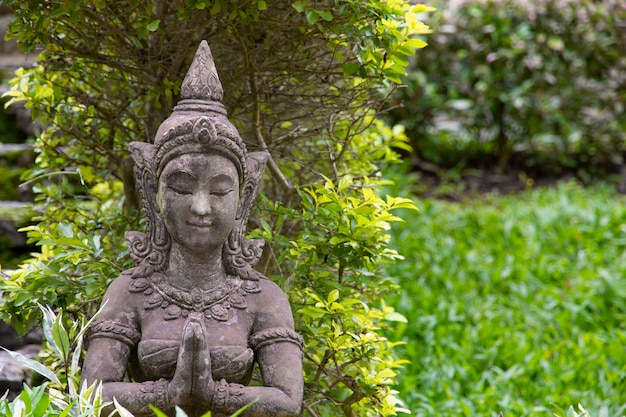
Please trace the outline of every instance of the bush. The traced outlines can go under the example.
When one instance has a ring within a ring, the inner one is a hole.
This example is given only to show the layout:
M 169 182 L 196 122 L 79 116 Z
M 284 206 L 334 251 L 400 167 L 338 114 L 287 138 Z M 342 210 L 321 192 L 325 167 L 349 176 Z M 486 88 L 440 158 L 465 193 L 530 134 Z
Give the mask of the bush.
M 32 388 L 25 385 L 23 391 L 14 399 L 10 402 L 6 397 L 0 398 L 0 415 L 10 417 L 88 417 L 100 415 L 101 408 L 106 404 L 102 401 L 100 384 L 87 385 L 86 383 L 80 384 L 79 375 L 79 361 L 82 351 L 83 339 L 88 323 L 82 322 L 75 322 L 68 328 L 64 327 L 62 312 L 57 315 L 50 308 L 40 306 L 43 316 L 43 332 L 49 353 L 49 361 L 56 363 L 54 367 L 47 367 L 36 361 L 25 357 L 19 353 L 7 351 L 14 360 L 49 380 Z
M 40 245 L 43 250 L 2 285 L 6 301 L 1 305 L 2 316 L 23 331 L 41 317 L 34 302 L 64 309 L 66 316 L 75 320 L 92 316 L 107 285 L 131 263 L 124 245 L 123 230 L 141 229 L 127 148 L 130 141 L 149 141 L 178 98 L 180 84 L 201 39 L 209 41 L 227 97 L 224 104 L 250 150 L 267 149 L 271 154 L 259 229 L 253 233 L 270 241 L 261 271 L 289 290 L 298 330 L 305 338 L 306 395 L 304 408 L 309 415 L 392 415 L 401 408 L 391 388 L 399 362 L 380 333 L 387 320 L 399 318 L 380 301 L 394 288 L 392 281 L 379 277 L 379 263 L 398 257 L 388 246 L 388 224 L 398 220 L 389 210 L 412 204 L 403 200 L 376 196 L 382 184 L 379 165 L 399 159 L 392 146 L 407 146 L 402 129 L 391 129 L 373 118 L 408 64 L 408 57 L 426 44 L 412 35 L 428 32 L 416 15 L 428 8 L 399 0 L 279 1 L 120 1 L 81 0 L 66 2 L 10 1 L 15 15 L 9 31 L 28 50 L 42 49 L 37 67 L 19 71 L 12 83 L 15 100 L 23 100 L 48 127 L 37 139 L 38 159 L 30 175 L 38 201 L 46 210 L 28 230 L 31 241 Z M 314 210 L 324 213 L 318 220 Z
M 626 145 L 626 114 L 624 107 L 626 92 L 626 33 L 623 29 L 626 9 L 621 1 L 518 0 L 469 0 L 438 14 L 429 48 L 415 58 L 407 80 L 408 88 L 400 90 L 395 99 L 405 106 L 392 112 L 393 120 L 405 125 L 417 157 L 447 168 L 455 165 L 494 168 L 501 172 L 512 166 L 541 171 L 556 172 L 594 171 L 599 164 L 610 170 L 622 163 Z

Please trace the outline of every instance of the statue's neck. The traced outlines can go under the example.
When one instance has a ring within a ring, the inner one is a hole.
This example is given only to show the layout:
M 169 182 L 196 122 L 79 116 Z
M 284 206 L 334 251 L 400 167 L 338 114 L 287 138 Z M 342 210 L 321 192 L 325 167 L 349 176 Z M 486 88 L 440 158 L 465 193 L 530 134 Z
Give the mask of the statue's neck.
M 190 251 L 174 242 L 172 242 L 169 259 L 168 267 L 165 274 L 169 282 L 177 287 L 191 290 L 197 288 L 205 290 L 209 290 L 213 288 L 227 277 L 222 259 L 222 253 L 221 249 L 201 253 Z

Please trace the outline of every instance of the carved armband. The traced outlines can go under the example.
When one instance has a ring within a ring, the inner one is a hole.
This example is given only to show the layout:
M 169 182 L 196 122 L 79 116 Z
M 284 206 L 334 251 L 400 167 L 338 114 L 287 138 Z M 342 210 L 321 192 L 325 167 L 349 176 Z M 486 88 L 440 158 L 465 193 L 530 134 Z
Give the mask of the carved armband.
M 298 333 L 291 329 L 287 328 L 269 328 L 260 331 L 249 337 L 249 341 L 250 347 L 256 352 L 266 346 L 277 343 L 287 342 L 295 344 L 299 347 L 302 352 L 304 351 L 304 343 L 302 338 Z
M 91 325 L 88 334 L 88 340 L 90 341 L 96 338 L 104 337 L 118 340 L 130 346 L 133 346 L 137 344 L 141 338 L 141 333 L 133 327 L 110 319 L 107 319 L 98 321 Z

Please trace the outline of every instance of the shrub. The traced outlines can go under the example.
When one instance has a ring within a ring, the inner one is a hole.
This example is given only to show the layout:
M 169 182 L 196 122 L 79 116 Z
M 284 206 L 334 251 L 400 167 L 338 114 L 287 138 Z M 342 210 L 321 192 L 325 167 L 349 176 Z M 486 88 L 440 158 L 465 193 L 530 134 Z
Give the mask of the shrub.
M 409 202 L 375 195 L 383 182 L 378 165 L 398 158 L 391 146 L 407 146 L 401 129 L 390 129 L 373 118 L 408 64 L 408 57 L 426 44 L 412 35 L 428 31 L 415 14 L 428 8 L 396 0 L 354 1 L 203 1 L 193 0 L 165 2 L 128 0 L 112 2 L 86 0 L 60 2 L 10 1 L 15 15 L 9 31 L 29 52 L 42 47 L 38 67 L 17 72 L 12 93 L 16 100 L 26 100 L 34 115 L 50 125 L 37 139 L 38 161 L 28 177 L 34 182 L 38 202 L 47 209 L 28 230 L 30 239 L 43 249 L 2 285 L 7 300 L 1 307 L 2 315 L 23 331 L 40 317 L 34 301 L 61 309 L 74 320 L 93 314 L 108 283 L 130 264 L 121 235 L 124 230 L 141 228 L 127 150 L 129 141 L 150 140 L 178 97 L 180 83 L 201 38 L 209 41 L 227 97 L 224 103 L 250 150 L 267 149 L 271 154 L 261 217 L 266 221 L 256 233 L 277 245 L 266 256 L 262 271 L 289 289 L 298 329 L 305 337 L 307 374 L 305 407 L 307 414 L 391 415 L 400 409 L 391 387 L 396 374 L 387 368 L 401 365 L 378 331 L 386 319 L 398 317 L 379 300 L 393 288 L 390 280 L 378 280 L 378 263 L 398 257 L 387 245 L 389 223 L 399 220 L 388 212 Z M 313 210 L 325 213 L 321 222 Z
M 83 336 L 87 328 L 88 323 L 82 322 L 75 322 L 67 329 L 63 323 L 62 312 L 57 315 L 49 308 L 40 306 L 43 316 L 43 330 L 46 345 L 49 349 L 50 359 L 56 363 L 56 367 L 47 367 L 36 361 L 25 357 L 19 353 L 8 351 L 9 355 L 16 361 L 49 380 L 32 388 L 25 385 L 23 391 L 14 399 L 10 402 L 5 396 L 0 401 L 0 415 L 10 417 L 83 417 L 98 416 L 104 404 L 102 400 L 100 385 L 95 383 L 89 387 L 85 382 L 81 385 L 79 381 L 79 360 L 82 349 Z
M 398 91 L 397 100 L 405 105 L 393 112 L 393 120 L 405 125 L 417 157 L 444 167 L 467 164 L 497 169 L 502 173 L 513 163 L 529 169 L 574 172 L 578 170 L 592 172 L 593 166 L 622 164 L 626 143 L 626 113 L 623 106 L 626 93 L 626 34 L 623 29 L 626 9 L 621 1 L 518 0 L 469 0 L 436 15 L 435 32 L 429 47 L 414 60 L 407 80 L 408 88 Z

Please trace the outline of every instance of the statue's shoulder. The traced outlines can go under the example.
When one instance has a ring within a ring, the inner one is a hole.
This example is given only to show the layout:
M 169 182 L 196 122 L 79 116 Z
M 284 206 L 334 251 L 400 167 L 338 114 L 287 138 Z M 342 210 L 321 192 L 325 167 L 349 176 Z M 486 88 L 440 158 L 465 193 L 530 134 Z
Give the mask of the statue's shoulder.
M 290 305 L 287 296 L 280 286 L 268 279 L 257 280 L 260 291 L 252 297 L 250 297 L 250 308 L 255 316 L 269 326 L 272 322 L 274 326 L 278 326 L 282 327 L 286 324 L 292 328 L 292 315 Z
M 88 336 L 89 341 L 100 338 L 114 339 L 122 342 L 127 345 L 132 346 L 136 345 L 140 339 L 141 335 L 135 298 L 128 290 L 129 283 L 132 282 L 132 276 L 124 271 L 121 275 L 114 279 L 108 287 L 102 302 L 101 308 L 94 323 L 91 324 Z
M 133 281 L 132 274 L 132 269 L 124 271 L 112 281 L 109 285 L 107 289 L 107 296 L 111 293 L 123 293 L 125 289 L 127 292 L 129 284 Z
M 138 299 L 137 294 L 131 291 L 131 289 L 136 279 L 132 277 L 132 269 L 124 271 L 109 284 L 103 299 L 107 310 L 126 311 L 133 309 L 139 300 Z
M 257 283 L 261 291 L 259 293 L 262 299 L 267 299 L 286 300 L 287 298 L 285 293 L 278 284 L 269 279 L 265 278 L 257 281 Z

